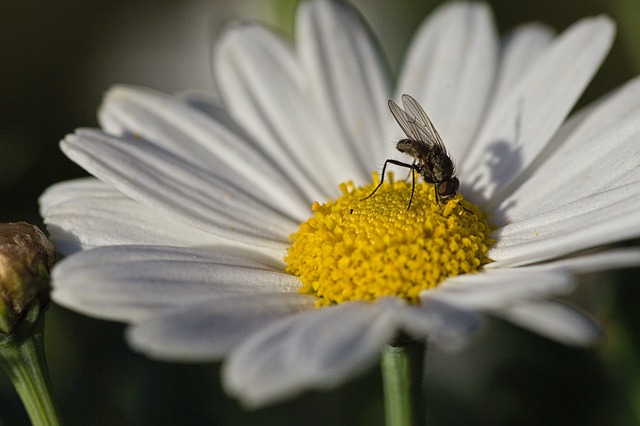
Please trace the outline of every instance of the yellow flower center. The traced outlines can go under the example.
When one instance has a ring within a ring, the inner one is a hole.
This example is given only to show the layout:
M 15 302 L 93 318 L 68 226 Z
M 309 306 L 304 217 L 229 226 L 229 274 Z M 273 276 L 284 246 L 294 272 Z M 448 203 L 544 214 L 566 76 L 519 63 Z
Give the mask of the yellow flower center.
M 485 255 L 492 241 L 489 237 L 491 230 L 483 213 L 474 205 L 465 201 L 459 193 L 444 206 L 436 202 L 433 184 L 416 183 L 414 196 L 409 211 L 407 207 L 411 194 L 411 182 L 394 182 L 392 176 L 370 198 L 363 200 L 376 188 L 378 177 L 375 173 L 374 183 L 356 189 L 352 182 L 340 185 L 342 196 L 325 204 L 313 203 L 314 215 L 291 236 L 292 244 L 285 259 L 288 272 L 299 277 L 303 284 L 301 292 L 316 295 L 318 306 L 354 300 L 372 300 L 387 296 L 401 297 L 415 303 L 421 291 L 435 287 L 447 277 L 474 272 L 490 261 Z

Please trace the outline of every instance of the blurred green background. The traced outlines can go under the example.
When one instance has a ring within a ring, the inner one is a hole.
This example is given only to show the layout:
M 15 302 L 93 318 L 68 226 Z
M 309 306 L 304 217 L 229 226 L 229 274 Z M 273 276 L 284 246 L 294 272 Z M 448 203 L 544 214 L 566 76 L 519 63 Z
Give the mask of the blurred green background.
M 187 89 L 214 90 L 209 66 L 212 41 L 230 19 L 264 20 L 290 34 L 293 23 L 292 0 L 273 1 L 191 0 L 58 0 L 49 2 L 32 0 L 0 0 L 0 222 L 24 220 L 42 226 L 36 200 L 46 187 L 60 180 L 86 175 L 58 151 L 58 140 L 77 127 L 96 127 L 95 111 L 105 90 L 114 83 L 138 84 L 169 92 Z M 629 270 L 589 276 L 573 298 L 600 318 L 607 329 L 607 338 L 598 348 L 579 350 L 558 345 L 496 320 L 488 332 L 464 352 L 454 355 L 430 351 L 427 371 L 429 424 L 500 425 L 610 425 L 634 425 L 640 421 L 639 313 L 638 271 Z M 247 412 L 220 391 L 219 364 L 186 365 L 154 362 L 131 352 L 123 342 L 123 325 L 96 321 L 52 305 L 47 315 L 47 349 L 52 378 L 63 419 L 70 425 L 148 425 L 167 424 L 240 425 L 258 423 L 268 425 L 383 424 L 379 371 L 373 370 L 332 393 L 311 392 L 289 402 L 260 411 Z M 618 21 L 619 31 L 613 50 L 580 103 L 595 99 L 640 72 L 640 0 L 536 0 L 521 1 L 491 0 L 499 31 L 504 32 L 523 22 L 542 21 L 561 31 L 583 16 L 606 13 Z M 376 31 L 393 67 L 397 71 L 412 32 L 438 1 L 354 1 Z M 4 375 L 0 375 L 0 425 L 25 425 L 29 422 L 18 398 Z

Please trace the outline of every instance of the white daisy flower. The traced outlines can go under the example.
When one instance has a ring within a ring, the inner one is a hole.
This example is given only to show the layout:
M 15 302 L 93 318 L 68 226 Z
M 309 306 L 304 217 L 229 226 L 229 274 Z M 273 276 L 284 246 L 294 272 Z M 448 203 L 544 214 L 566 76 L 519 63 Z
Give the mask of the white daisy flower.
M 403 334 L 447 348 L 461 347 L 481 326 L 482 313 L 500 317 L 567 344 L 585 345 L 600 337 L 600 328 L 582 312 L 551 297 L 572 291 L 577 273 L 640 264 L 640 249 L 604 249 L 609 244 L 640 236 L 640 80 L 635 80 L 567 119 L 568 114 L 608 52 L 614 35 L 614 24 L 605 16 L 583 19 L 558 35 L 541 24 L 525 25 L 499 40 L 487 5 L 451 2 L 437 9 L 417 31 L 394 89 L 378 46 L 358 12 L 341 2 L 317 0 L 303 3 L 298 10 L 295 45 L 257 24 L 230 27 L 215 46 L 213 69 L 221 100 L 198 92 L 172 96 L 137 87 L 116 87 L 109 91 L 99 114 L 102 130 L 80 129 L 60 143 L 65 154 L 96 177 L 55 184 L 41 198 L 42 214 L 58 250 L 69 257 L 53 268 L 53 299 L 63 306 L 96 317 L 130 323 L 126 337 L 132 347 L 154 358 L 191 361 L 225 359 L 223 374 L 225 388 L 251 406 L 263 405 L 310 388 L 335 386 L 377 362 L 382 347 Z M 436 202 L 432 184 L 418 183 L 409 209 L 412 181 L 388 181 L 372 196 L 371 174 L 389 158 L 411 164 L 412 159 L 397 152 L 393 142 L 404 136 L 387 108 L 388 98 L 397 101 L 407 92 L 425 108 L 456 164 L 461 194 L 446 202 Z

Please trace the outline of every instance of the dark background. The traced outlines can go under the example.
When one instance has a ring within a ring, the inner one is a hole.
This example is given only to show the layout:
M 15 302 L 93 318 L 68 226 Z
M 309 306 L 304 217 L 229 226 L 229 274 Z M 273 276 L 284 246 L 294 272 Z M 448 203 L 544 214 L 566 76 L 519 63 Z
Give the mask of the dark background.
M 276 1 L 62 0 L 58 1 L 0 0 L 0 222 L 24 220 L 42 226 L 36 199 L 46 187 L 60 180 L 86 175 L 58 151 L 58 140 L 78 127 L 97 126 L 95 112 L 106 89 L 114 83 L 138 84 L 169 92 L 187 89 L 214 90 L 209 68 L 212 41 L 230 19 L 260 19 L 291 33 L 292 15 L 283 13 L 294 1 Z M 638 348 L 638 271 L 623 271 L 587 277 L 575 298 L 600 318 L 609 332 L 606 340 L 596 348 L 584 350 L 564 347 L 495 320 L 489 332 L 461 354 L 453 355 L 430 351 L 427 375 L 427 408 L 432 424 L 500 425 L 504 424 L 633 425 L 640 420 Z M 310 393 L 278 406 L 249 413 L 220 391 L 219 364 L 188 365 L 153 362 L 128 350 L 122 337 L 123 325 L 92 320 L 52 305 L 47 315 L 47 349 L 52 378 L 62 415 L 68 425 L 114 425 L 197 424 L 240 425 L 258 422 L 269 425 L 383 424 L 379 372 L 374 370 L 331 393 Z M 501 33 L 523 22 L 542 21 L 561 31 L 581 17 L 602 13 L 612 15 L 619 25 L 618 37 L 610 55 L 580 103 L 594 99 L 639 73 L 640 67 L 640 2 L 636 0 L 597 1 L 559 0 L 518 1 L 498 0 L 491 2 Z M 355 3 L 372 24 L 396 71 L 412 32 L 437 2 L 419 1 L 360 1 Z M 0 425 L 25 425 L 29 421 L 10 383 L 0 373 Z

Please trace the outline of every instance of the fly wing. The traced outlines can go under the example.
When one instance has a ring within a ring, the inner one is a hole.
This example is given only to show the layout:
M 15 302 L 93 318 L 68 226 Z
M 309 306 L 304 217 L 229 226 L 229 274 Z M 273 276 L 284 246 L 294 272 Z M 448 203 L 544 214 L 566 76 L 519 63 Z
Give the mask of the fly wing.
M 403 112 L 395 103 L 394 106 L 404 114 L 405 120 L 409 119 L 415 132 L 422 137 L 416 140 L 421 140 L 429 145 L 438 148 L 443 152 L 447 151 L 441 138 L 427 114 L 417 101 L 409 95 L 405 94 L 401 97 L 404 108 Z M 392 113 L 402 128 L 407 133 L 396 115 L 392 109 Z
M 388 106 L 393 116 L 408 138 L 415 141 L 423 141 L 428 142 L 429 138 L 428 132 L 416 122 L 415 118 L 409 115 L 394 102 L 389 99 Z

